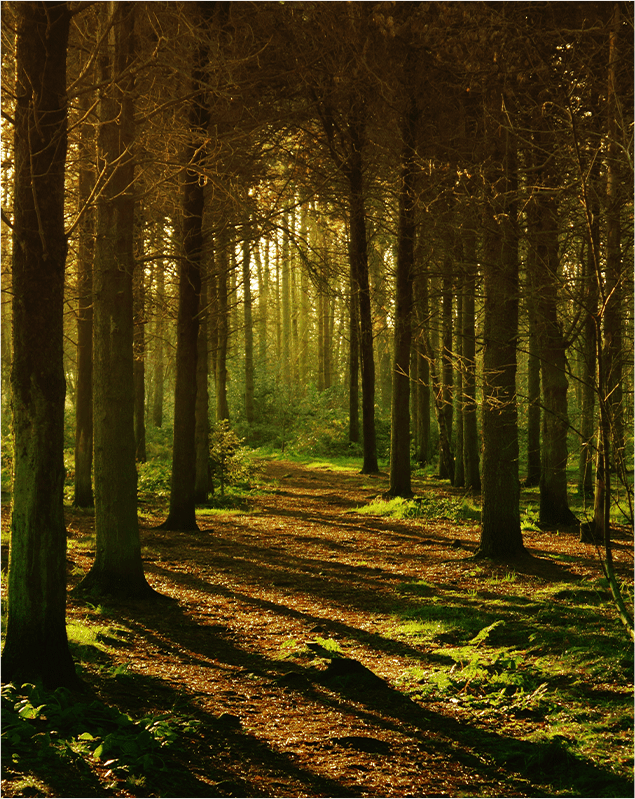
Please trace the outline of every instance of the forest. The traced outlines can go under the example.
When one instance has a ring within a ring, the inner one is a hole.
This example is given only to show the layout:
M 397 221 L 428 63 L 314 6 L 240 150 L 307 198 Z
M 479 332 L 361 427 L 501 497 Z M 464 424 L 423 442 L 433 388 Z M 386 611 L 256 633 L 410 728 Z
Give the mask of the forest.
M 633 4 L 628 2 L 119 2 L 27 2 L 2 2 L 1 186 L 2 612 L 2 792 L 13 796 L 633 796 Z

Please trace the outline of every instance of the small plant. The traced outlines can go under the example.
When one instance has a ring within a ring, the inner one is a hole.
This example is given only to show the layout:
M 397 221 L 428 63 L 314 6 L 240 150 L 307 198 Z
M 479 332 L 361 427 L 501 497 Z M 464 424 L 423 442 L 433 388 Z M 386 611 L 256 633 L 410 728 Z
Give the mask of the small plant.
M 521 530 L 524 532 L 541 532 L 541 529 L 539 525 L 539 511 L 529 504 L 521 516 Z
M 231 428 L 228 420 L 221 420 L 214 427 L 210 435 L 209 452 L 209 465 L 213 489 L 213 479 L 218 480 L 221 497 L 225 497 L 225 489 L 226 485 L 249 484 L 255 473 L 256 469 L 247 449 Z
M 453 521 L 477 520 L 480 516 L 480 512 L 464 501 L 460 501 L 449 497 L 425 496 L 409 500 L 398 497 L 389 499 L 379 498 L 365 506 L 355 509 L 359 513 L 378 516 L 388 516 L 399 519 L 445 519 Z

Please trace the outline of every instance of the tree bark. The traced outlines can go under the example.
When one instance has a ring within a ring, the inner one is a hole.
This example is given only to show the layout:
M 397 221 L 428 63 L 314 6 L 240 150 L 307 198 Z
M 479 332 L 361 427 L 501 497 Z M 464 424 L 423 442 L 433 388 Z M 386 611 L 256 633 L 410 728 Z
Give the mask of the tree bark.
M 349 442 L 358 444 L 360 440 L 359 415 L 359 301 L 356 281 L 351 267 L 349 274 L 349 369 Z M 349 252 L 349 260 L 352 268 L 352 260 Z
M 147 458 L 146 453 L 145 406 L 145 277 L 143 263 L 135 265 L 133 280 L 133 319 L 134 329 L 133 338 L 134 360 L 134 389 L 135 397 L 134 420 L 135 442 L 135 455 L 137 462 L 145 462 Z
M 351 154 L 349 174 L 350 232 L 350 246 L 351 268 L 359 299 L 360 340 L 359 338 L 362 396 L 363 474 L 378 474 L 375 420 L 375 372 L 371 307 L 363 179 L 362 140 L 361 123 L 354 119 L 350 127 L 351 145 Z
M 465 473 L 463 453 L 464 448 L 463 409 L 464 405 L 463 388 L 463 375 L 464 367 L 462 325 L 465 284 L 463 270 L 457 274 L 456 289 L 456 311 L 458 324 L 456 328 L 455 340 L 456 388 L 455 392 L 456 410 L 456 429 L 454 472 L 452 486 L 462 487 L 465 485 Z
M 79 185 L 79 212 L 83 214 L 79 225 L 77 262 L 78 276 L 77 361 L 75 446 L 75 468 L 74 505 L 81 507 L 93 507 L 94 501 L 92 486 L 93 442 L 93 398 L 92 394 L 93 362 L 92 338 L 93 334 L 93 278 L 92 274 L 94 249 L 95 216 L 93 207 L 83 208 L 88 202 L 95 183 L 95 175 L 92 167 L 94 144 L 91 125 L 84 125 L 80 134 L 79 153 L 80 162 Z M 90 94 L 85 94 L 82 103 L 82 111 L 88 112 Z
M 252 425 L 254 421 L 254 345 L 250 261 L 250 235 L 249 226 L 245 225 L 244 230 L 242 261 L 244 328 L 245 370 L 245 417 L 248 425 Z
M 567 401 L 568 381 L 566 375 L 566 347 L 557 313 L 556 299 L 558 295 L 557 266 L 558 262 L 558 220 L 557 203 L 553 193 L 548 197 L 543 191 L 533 199 L 534 213 L 530 212 L 530 227 L 536 240 L 536 251 L 534 285 L 534 302 L 536 307 L 538 336 L 540 351 L 543 406 L 540 490 L 540 522 L 546 525 L 570 525 L 578 522 L 569 508 L 568 501 L 567 467 L 568 457 L 567 437 L 569 426 Z
M 396 271 L 394 349 L 392 395 L 390 477 L 389 496 L 412 497 L 410 457 L 410 356 L 412 332 L 415 222 L 416 200 L 416 135 L 418 115 L 415 98 L 410 95 L 402 126 L 403 148 L 401 158 L 401 181 L 399 197 L 399 222 Z
M 207 133 L 208 115 L 203 98 L 199 95 L 192 99 L 189 112 L 189 134 L 191 138 L 186 151 L 186 169 L 183 177 L 182 196 L 182 256 L 179 263 L 179 298 L 177 322 L 176 368 L 171 487 L 168 517 L 161 527 L 169 530 L 198 531 L 195 512 L 196 458 L 196 410 L 198 343 L 203 241 L 202 225 L 205 202 L 204 184 L 199 180 L 197 165 L 203 160 L 204 148 L 200 139 Z M 205 78 L 204 72 L 209 46 L 201 44 L 195 57 L 195 64 L 192 71 L 192 84 L 195 92 L 202 92 Z
M 100 59 L 103 85 L 99 109 L 99 167 L 107 180 L 100 194 L 97 211 L 97 232 L 94 268 L 94 429 L 96 557 L 91 569 L 78 586 L 79 592 L 132 597 L 145 597 L 155 595 L 144 577 L 137 514 L 137 481 L 134 432 L 133 331 L 134 209 L 135 205 L 133 190 L 135 167 L 133 151 L 134 135 L 133 79 L 129 69 L 134 57 L 134 35 L 135 5 L 127 3 L 104 4 L 104 26 L 108 29 Z
M 220 232 L 217 240 L 218 246 L 215 253 L 217 301 L 217 313 L 216 317 L 217 333 L 217 342 L 215 366 L 216 406 L 216 422 L 229 419 L 229 410 L 227 396 L 227 357 L 229 330 L 229 312 L 228 293 L 229 271 L 229 242 L 230 238 L 228 230 L 225 226 Z
M 527 371 L 527 469 L 525 485 L 529 487 L 540 485 L 541 467 L 541 442 L 540 438 L 541 428 L 540 354 L 538 336 L 535 301 L 531 287 L 530 287 L 527 301 L 528 311 L 528 348 Z M 532 274 L 535 260 L 530 251 L 528 262 L 528 272 Z
M 478 433 L 476 390 L 476 350 L 475 305 L 477 269 L 476 237 L 474 231 L 469 231 L 464 238 L 465 265 L 463 306 L 462 313 L 462 345 L 464 370 L 463 383 L 463 452 L 465 479 L 465 488 L 480 492 L 481 482 L 479 464 L 479 455 L 480 445 Z
M 66 534 L 63 509 L 64 464 L 63 460 L 65 383 L 63 361 L 64 274 L 67 244 L 64 229 L 64 172 L 67 146 L 66 57 L 70 17 L 67 3 L 33 2 L 17 4 L 17 99 L 15 115 L 15 171 L 13 253 L 13 353 L 12 375 L 14 459 L 13 499 L 8 584 L 8 611 L 5 646 L 2 654 L 3 681 L 41 681 L 48 687 L 78 685 L 68 645 L 65 622 L 66 594 Z
M 442 332 L 441 355 L 441 390 L 438 414 L 444 418 L 439 420 L 439 424 L 446 432 L 446 446 L 440 448 L 439 469 L 439 478 L 452 481 L 454 476 L 454 454 L 452 450 L 452 441 L 453 405 L 452 401 L 453 389 L 453 376 L 454 366 L 452 356 L 453 308 L 453 265 L 449 241 L 447 241 L 444 261 L 442 283 Z
M 208 287 L 209 283 L 208 276 L 202 266 L 199 308 L 199 324 L 197 346 L 196 387 L 195 424 L 195 443 L 196 457 L 194 498 L 195 504 L 203 504 L 207 502 L 211 484 L 209 462 L 210 453 L 209 394 L 208 386 L 209 368 L 209 345 L 208 324 L 209 318 Z
M 165 276 L 163 263 L 158 261 L 156 268 L 155 303 L 157 308 L 155 327 L 154 362 L 153 383 L 152 422 L 155 428 L 161 428 L 163 424 L 163 417 L 165 374 L 164 346 L 165 326 L 164 304 L 165 300 Z
M 484 249 L 484 274 L 485 306 L 484 310 L 482 520 L 481 533 L 477 556 L 493 558 L 514 557 L 525 552 L 520 525 L 518 459 L 519 455 L 516 394 L 518 319 L 518 241 L 516 197 L 517 186 L 515 148 L 511 133 L 504 131 L 504 124 L 496 130 L 500 96 L 494 92 L 491 101 L 493 124 L 487 140 L 492 156 L 484 213 L 485 242 Z

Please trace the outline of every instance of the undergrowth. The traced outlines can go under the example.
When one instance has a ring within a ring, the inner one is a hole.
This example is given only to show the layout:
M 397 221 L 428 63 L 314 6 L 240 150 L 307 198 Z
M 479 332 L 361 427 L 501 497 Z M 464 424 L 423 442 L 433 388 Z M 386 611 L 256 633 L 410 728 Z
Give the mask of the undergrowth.
M 505 588 L 493 594 L 493 583 L 476 570 L 471 575 L 472 588 L 458 590 L 424 581 L 400 585 L 399 594 L 408 603 L 396 619 L 393 637 L 420 645 L 426 653 L 402 673 L 398 686 L 413 698 L 424 702 L 441 701 L 458 706 L 484 721 L 494 724 L 499 732 L 510 730 L 518 742 L 538 742 L 559 762 L 578 763 L 579 774 L 548 775 L 548 783 L 557 790 L 574 783 L 574 795 L 618 796 L 608 784 L 603 790 L 585 785 L 592 766 L 607 770 L 618 781 L 632 780 L 633 712 L 633 649 L 606 603 L 608 595 L 602 581 L 587 584 L 553 583 L 529 594 L 510 572 L 499 584 L 506 583 Z M 514 760 L 513 744 L 508 742 L 500 753 L 502 761 Z M 538 723 L 539 729 L 524 735 L 521 727 L 526 719 Z

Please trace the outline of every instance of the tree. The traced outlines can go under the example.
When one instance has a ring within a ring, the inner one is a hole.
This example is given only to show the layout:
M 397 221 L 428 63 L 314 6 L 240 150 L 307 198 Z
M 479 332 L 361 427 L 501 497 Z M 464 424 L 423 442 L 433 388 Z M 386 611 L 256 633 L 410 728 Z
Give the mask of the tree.
M 182 179 L 182 256 L 179 262 L 179 299 L 177 323 L 176 373 L 171 487 L 168 517 L 162 525 L 162 529 L 192 531 L 198 530 L 195 513 L 196 485 L 196 401 L 199 319 L 201 284 L 201 264 L 203 249 L 202 223 L 205 203 L 204 181 L 200 179 L 200 167 L 205 157 L 205 147 L 202 141 L 206 134 L 209 115 L 203 94 L 206 62 L 208 57 L 207 32 L 202 30 L 202 39 L 197 49 L 192 75 L 193 96 L 189 111 L 189 140 L 185 157 L 186 166 Z M 201 6 L 203 21 L 207 21 L 207 11 Z
M 96 557 L 91 569 L 78 586 L 78 592 L 137 597 L 156 596 L 144 576 L 137 513 L 137 479 L 135 457 L 134 412 L 133 327 L 134 218 L 134 78 L 131 69 L 135 54 L 135 4 L 117 2 L 102 6 L 102 49 L 100 53 L 101 83 L 99 108 L 98 163 L 103 182 L 98 201 L 94 269 L 94 425 Z
M 504 124 L 500 110 L 502 95 L 493 88 L 487 98 L 488 127 L 486 139 L 491 157 L 484 197 L 484 272 L 485 306 L 484 311 L 483 396 L 482 528 L 477 554 L 482 557 L 514 557 L 524 552 L 520 522 L 518 460 L 519 456 L 516 393 L 519 283 L 518 272 L 518 248 L 516 147 L 513 133 Z
M 79 153 L 80 165 L 78 194 L 79 198 L 78 214 L 81 214 L 78 233 L 77 267 L 78 271 L 77 362 L 75 449 L 75 479 L 74 504 L 80 507 L 92 507 L 94 503 L 92 484 L 93 442 L 93 398 L 92 394 L 93 362 L 93 321 L 92 266 L 94 251 L 94 209 L 90 200 L 95 181 L 95 175 L 92 167 L 94 144 L 91 126 L 83 124 L 80 135 Z M 84 114 L 88 113 L 91 94 L 85 93 L 82 98 L 81 109 Z
M 405 105 L 401 127 L 402 138 L 401 179 L 399 190 L 399 221 L 395 297 L 395 321 L 391 424 L 390 496 L 412 497 L 410 462 L 410 366 L 412 331 L 416 199 L 417 157 L 417 126 L 419 114 L 415 93 L 414 78 L 418 64 L 417 54 L 411 43 L 407 43 L 408 52 L 405 59 L 404 72 Z
M 68 645 L 65 622 L 66 594 L 66 534 L 63 510 L 64 461 L 63 457 L 65 382 L 63 364 L 63 316 L 65 264 L 67 248 L 64 226 L 64 179 L 67 142 L 66 62 L 70 15 L 66 2 L 25 2 L 16 5 L 17 29 L 17 99 L 15 111 L 15 174 L 13 240 L 13 344 L 12 389 L 15 462 L 8 585 L 8 611 L 5 646 L 2 654 L 3 680 L 40 681 L 50 687 L 78 685 Z

